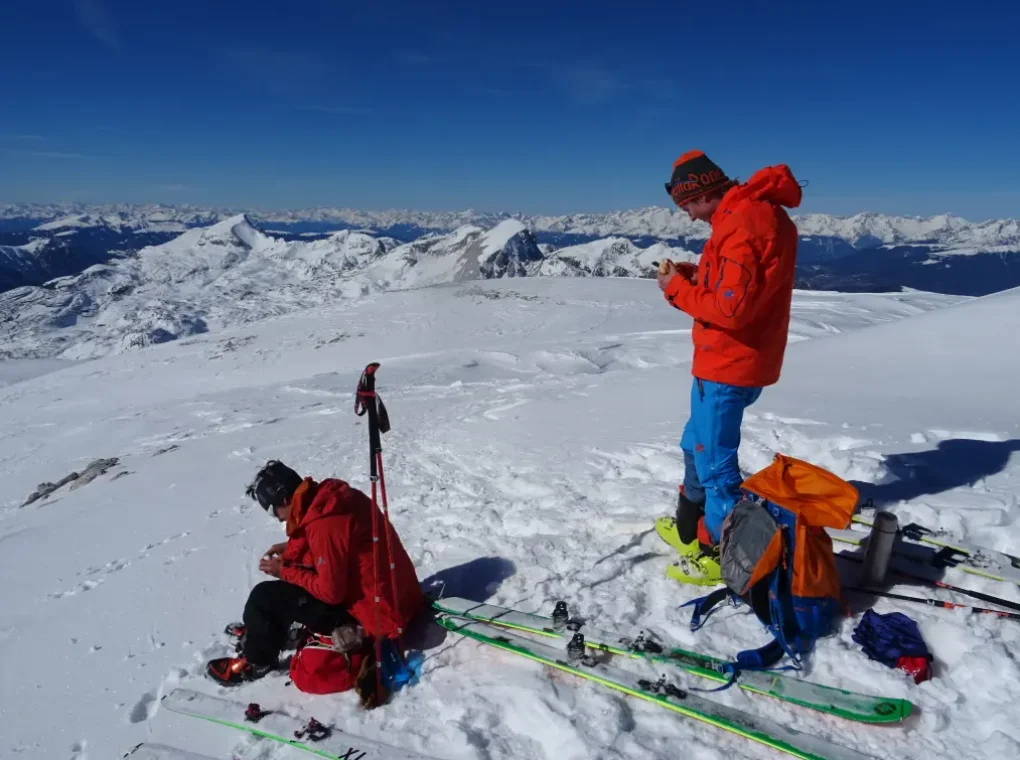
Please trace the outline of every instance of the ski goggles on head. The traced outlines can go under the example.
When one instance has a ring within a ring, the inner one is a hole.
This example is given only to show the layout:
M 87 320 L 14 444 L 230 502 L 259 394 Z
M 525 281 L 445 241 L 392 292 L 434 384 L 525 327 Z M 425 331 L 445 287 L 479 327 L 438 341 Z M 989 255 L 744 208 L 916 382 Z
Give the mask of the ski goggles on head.
M 272 503 L 272 497 L 261 482 L 261 478 L 257 476 L 255 480 L 246 488 L 246 495 L 257 502 L 267 512 L 273 509 L 276 505 Z
M 246 495 L 258 502 L 260 506 L 268 512 L 275 514 L 275 508 L 285 506 L 294 490 L 300 482 L 300 477 L 280 462 L 274 460 L 269 462 L 256 476 L 252 483 L 246 488 Z

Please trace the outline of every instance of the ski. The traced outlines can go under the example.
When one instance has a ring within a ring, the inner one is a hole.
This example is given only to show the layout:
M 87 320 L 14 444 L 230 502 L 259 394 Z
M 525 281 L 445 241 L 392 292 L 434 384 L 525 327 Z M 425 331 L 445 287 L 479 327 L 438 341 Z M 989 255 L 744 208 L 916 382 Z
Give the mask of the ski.
M 568 618 L 565 603 L 557 603 L 553 618 L 453 597 L 440 599 L 432 603 L 434 608 L 445 614 L 550 637 L 561 637 L 569 643 L 580 632 L 587 648 L 633 658 L 643 658 L 676 666 L 694 675 L 725 684 L 730 676 L 722 671 L 726 660 L 664 644 L 643 630 L 632 636 L 593 627 L 586 621 Z M 871 723 L 888 723 L 901 721 L 911 714 L 912 704 L 907 700 L 866 695 L 814 683 L 778 672 L 747 671 L 740 673 L 734 684 L 749 692 L 772 697 L 793 704 L 850 720 Z
M 436 760 L 431 757 L 348 733 L 333 726 L 324 725 L 313 719 L 299 719 L 281 711 L 263 710 L 256 704 L 247 705 L 185 689 L 176 689 L 162 698 L 162 706 L 172 712 L 193 717 L 239 730 L 303 750 L 330 760 Z
M 215 760 L 208 756 L 199 754 L 167 745 L 158 744 L 140 743 L 130 750 L 122 757 L 134 760 Z
M 999 551 L 956 540 L 948 536 L 944 531 L 927 528 L 916 523 L 911 523 L 900 528 L 899 533 L 905 539 L 929 545 L 944 551 L 947 558 L 954 559 L 962 569 L 992 578 L 988 573 L 1010 575 L 1008 579 L 1020 583 L 1020 557 Z M 870 518 L 860 515 L 854 515 L 853 522 L 870 528 L 874 524 Z M 1015 575 L 1007 571 L 1016 571 Z M 1007 578 L 996 578 L 1001 581 Z
M 666 677 L 646 678 L 599 661 L 595 656 L 584 653 L 584 647 L 568 651 L 520 635 L 508 628 L 441 614 L 436 621 L 446 629 L 483 643 L 589 680 L 629 695 L 643 699 L 683 715 L 709 724 L 803 760 L 865 760 L 871 756 L 831 742 L 824 738 L 800 732 L 767 719 L 694 695 Z
M 960 549 L 948 546 L 937 550 L 933 546 L 909 539 L 902 529 L 893 546 L 893 554 L 913 562 L 935 568 L 955 568 L 973 575 L 993 580 L 1020 584 L 1020 569 L 1014 567 L 1005 560 L 1001 561 L 988 554 L 960 554 Z M 866 546 L 870 533 L 848 529 L 843 530 L 827 528 L 827 532 L 832 539 L 839 542 L 861 547 Z M 1004 559 L 1009 555 L 1001 555 Z

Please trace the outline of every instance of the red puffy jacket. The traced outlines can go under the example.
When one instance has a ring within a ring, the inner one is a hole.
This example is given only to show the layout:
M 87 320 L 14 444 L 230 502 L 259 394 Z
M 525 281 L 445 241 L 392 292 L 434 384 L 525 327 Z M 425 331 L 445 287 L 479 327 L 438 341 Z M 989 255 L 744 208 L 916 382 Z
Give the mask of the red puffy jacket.
M 424 600 L 415 570 L 394 528 L 387 530 L 385 516 L 376 509 L 379 535 L 378 576 L 379 605 L 374 602 L 376 593 L 372 533 L 373 506 L 369 497 L 340 480 L 328 479 L 318 484 L 307 477 L 291 498 L 291 511 L 286 525 L 288 540 L 282 559 L 283 563 L 280 579 L 300 586 L 325 603 L 344 605 L 371 637 L 395 637 L 422 608 Z M 396 601 L 395 606 L 387 548 L 387 535 L 392 536 L 392 557 L 395 565 Z
M 739 386 L 758 387 L 774 384 L 779 378 L 787 340 L 795 272 L 798 232 L 783 206 L 792 208 L 800 205 L 801 189 L 787 165 L 778 165 L 758 171 L 744 184 L 729 189 L 711 218 L 712 232 L 700 258 L 696 285 L 679 275 L 671 278 L 664 292 L 669 303 L 693 317 L 695 323 L 692 334 L 695 349 L 692 373 L 700 379 Z

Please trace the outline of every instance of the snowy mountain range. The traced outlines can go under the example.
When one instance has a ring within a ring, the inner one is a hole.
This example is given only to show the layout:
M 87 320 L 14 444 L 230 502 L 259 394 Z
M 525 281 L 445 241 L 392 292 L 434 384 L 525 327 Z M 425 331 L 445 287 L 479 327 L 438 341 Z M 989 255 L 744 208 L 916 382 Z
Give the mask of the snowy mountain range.
M 140 207 L 131 209 L 91 208 L 9 234 L 28 242 L 0 248 L 0 283 L 9 288 L 0 294 L 0 358 L 87 359 L 289 313 L 308 307 L 375 293 L 465 281 L 524 276 L 650 277 L 659 259 L 696 261 L 704 228 L 666 210 L 525 220 L 506 216 L 355 213 L 345 218 L 369 229 L 323 232 L 268 231 L 289 224 L 279 219 L 261 223 L 244 213 L 217 220 L 223 212 L 193 208 Z M 866 215 L 844 219 L 812 215 L 800 218 L 804 241 L 825 240 L 832 257 L 799 265 L 799 286 L 837 290 L 897 290 L 899 285 L 967 295 L 994 291 L 1016 283 L 1006 251 L 1020 251 L 1017 222 L 1007 220 L 976 225 L 951 216 L 924 220 Z M 662 234 L 669 226 L 689 234 L 676 246 L 653 237 L 621 234 L 591 240 L 591 235 L 621 229 L 630 232 L 653 229 Z M 371 232 L 372 225 L 416 230 L 410 241 Z M 424 232 L 417 225 L 448 225 L 468 217 L 486 224 L 463 224 L 453 230 Z M 995 250 L 978 254 L 966 248 L 966 240 Z M 842 237 L 819 237 L 817 231 L 838 232 Z
M 211 224 L 228 216 L 225 211 L 189 205 L 167 206 L 156 204 L 135 205 L 45 204 L 0 204 L 0 220 L 35 220 L 35 230 L 46 232 L 86 227 L 104 226 L 116 229 L 136 231 L 151 230 L 180 232 L 193 227 Z
M 477 213 L 369 212 L 322 208 L 253 216 L 191 206 L 23 206 L 0 206 L 0 357 L 86 358 L 291 311 L 306 305 L 373 292 L 477 279 L 529 276 L 588 276 L 649 277 L 660 258 L 694 261 L 709 228 L 669 209 L 548 217 Z M 798 288 L 874 292 L 909 288 L 962 295 L 983 295 L 1020 284 L 1020 222 L 1012 219 L 974 223 L 952 216 L 921 218 L 861 214 L 846 218 L 814 214 L 799 216 Z
M 465 225 L 488 228 L 507 218 L 518 219 L 535 232 L 557 233 L 599 238 L 613 236 L 667 240 L 705 240 L 708 236 L 708 225 L 692 221 L 676 210 L 658 207 L 613 212 L 551 216 L 529 216 L 517 213 L 491 213 L 468 210 L 456 212 L 427 212 L 403 210 L 370 211 L 324 207 L 285 211 L 247 212 L 250 217 L 269 227 L 280 225 L 324 224 L 386 232 L 398 228 L 449 232 Z M 885 245 L 924 244 L 939 248 L 942 252 L 1012 251 L 1020 248 L 1020 219 L 996 219 L 974 222 L 948 214 L 929 217 L 892 216 L 868 212 L 846 217 L 823 214 L 803 214 L 793 216 L 803 237 L 839 239 L 856 249 Z M 210 224 L 237 214 L 239 210 L 157 205 L 10 204 L 0 206 L 0 220 L 40 220 L 36 229 L 42 232 L 101 225 L 118 229 L 136 231 L 177 231 Z
M 345 229 L 319 240 L 287 240 L 267 234 L 250 218 L 240 214 L 204 228 L 192 229 L 163 244 L 146 247 L 137 253 L 90 266 L 79 274 L 52 280 L 43 286 L 21 287 L 0 294 L 0 358 L 36 358 L 87 359 L 150 345 L 375 293 L 474 280 L 549 274 L 637 276 L 651 270 L 653 257 L 693 260 L 695 255 L 660 244 L 644 250 L 622 238 L 560 249 L 547 256 L 541 251 L 533 233 L 520 221 L 508 219 L 487 230 L 467 224 L 448 234 L 432 233 L 409 243 Z

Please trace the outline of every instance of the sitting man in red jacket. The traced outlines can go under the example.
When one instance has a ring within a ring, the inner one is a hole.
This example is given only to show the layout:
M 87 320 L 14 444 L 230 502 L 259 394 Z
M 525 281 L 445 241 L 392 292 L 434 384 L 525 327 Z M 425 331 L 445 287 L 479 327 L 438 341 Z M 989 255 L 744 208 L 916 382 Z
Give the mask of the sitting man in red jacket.
M 693 317 L 693 382 L 689 418 L 681 439 L 686 471 L 675 517 L 660 518 L 655 525 L 660 536 L 680 552 L 680 561 L 667 567 L 667 574 L 682 583 L 713 586 L 722 582 L 717 552 L 724 519 L 740 499 L 742 479 L 737 458 L 744 409 L 758 399 L 764 387 L 778 382 L 786 348 L 797 253 L 798 231 L 785 210 L 800 205 L 801 189 L 788 167 L 780 164 L 757 171 L 744 185 L 733 181 L 701 151 L 689 151 L 674 162 L 672 179 L 665 187 L 676 205 L 692 218 L 711 224 L 711 233 L 697 266 L 664 261 L 657 280 L 669 304 Z
M 358 639 L 364 635 L 363 650 L 376 638 L 396 638 L 423 608 L 424 600 L 414 568 L 394 529 L 364 493 L 335 478 L 318 482 L 301 476 L 279 461 L 270 461 L 258 474 L 246 493 L 286 525 L 287 542 L 271 546 L 259 563 L 259 570 L 280 580 L 261 582 L 251 590 L 243 615 L 242 657 L 212 660 L 208 666 L 209 676 L 226 686 L 263 677 L 278 666 L 279 652 L 285 647 L 292 624 L 298 622 L 317 634 L 332 635 L 338 647 L 359 648 Z M 375 552 L 373 544 L 373 509 L 379 541 Z M 395 567 L 390 572 L 390 557 Z

